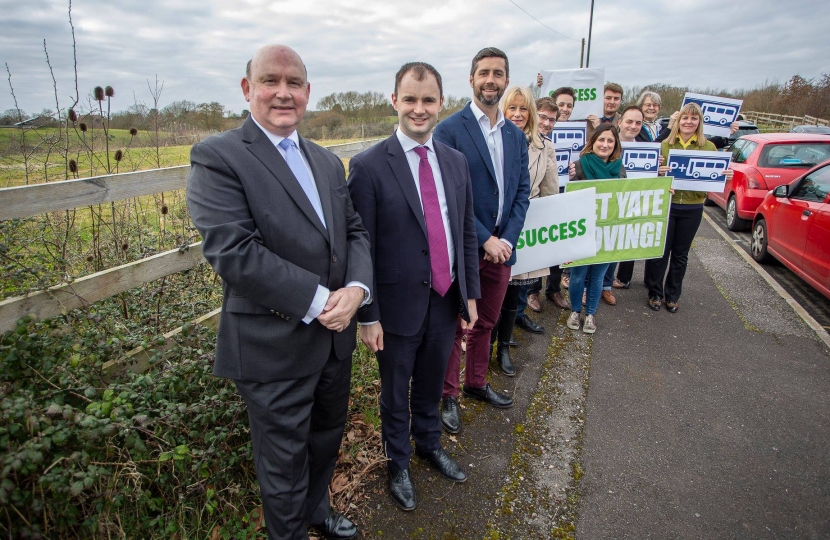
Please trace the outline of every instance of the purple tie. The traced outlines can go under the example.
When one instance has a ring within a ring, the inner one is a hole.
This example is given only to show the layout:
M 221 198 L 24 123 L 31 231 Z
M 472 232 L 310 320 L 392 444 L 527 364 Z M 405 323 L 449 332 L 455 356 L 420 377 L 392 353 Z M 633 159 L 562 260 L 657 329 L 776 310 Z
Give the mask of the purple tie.
M 427 231 L 432 279 L 432 288 L 443 297 L 451 287 L 451 277 L 446 235 L 442 218 L 442 214 L 432 169 L 427 159 L 427 147 L 417 147 L 413 149 L 420 158 L 418 173 L 422 204 Z

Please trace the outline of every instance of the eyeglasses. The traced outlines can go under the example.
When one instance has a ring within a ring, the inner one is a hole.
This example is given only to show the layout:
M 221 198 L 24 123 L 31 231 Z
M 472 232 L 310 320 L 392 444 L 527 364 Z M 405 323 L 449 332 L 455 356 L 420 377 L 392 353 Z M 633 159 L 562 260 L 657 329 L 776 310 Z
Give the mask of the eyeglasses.
M 537 116 L 540 121 L 545 122 L 555 122 L 555 119 L 547 116 L 541 113 L 537 113 Z

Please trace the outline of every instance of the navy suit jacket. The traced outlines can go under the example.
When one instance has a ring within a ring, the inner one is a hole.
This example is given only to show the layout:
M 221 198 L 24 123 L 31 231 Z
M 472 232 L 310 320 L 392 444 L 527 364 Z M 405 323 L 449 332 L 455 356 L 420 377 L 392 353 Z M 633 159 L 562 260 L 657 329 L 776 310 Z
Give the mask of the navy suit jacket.
M 429 303 L 431 276 L 428 239 L 422 206 L 406 156 L 397 136 L 393 136 L 350 159 L 348 184 L 353 204 L 369 234 L 375 270 L 374 301 L 360 310 L 357 318 L 360 323 L 381 321 L 384 331 L 404 336 L 414 336 L 422 326 Z M 451 262 L 455 270 L 459 294 L 459 313 L 468 322 L 467 300 L 480 298 L 477 243 L 473 210 L 472 188 L 467 164 L 463 154 L 433 140 L 441 174 L 448 208 L 450 227 L 455 250 L 455 260 Z
M 468 103 L 463 109 L 440 122 L 433 133 L 435 139 L 461 152 L 466 157 L 472 182 L 475 219 L 480 259 L 484 256 L 483 245 L 494 233 L 498 213 L 499 195 L 493 162 L 479 124 Z M 510 121 L 506 121 L 501 129 L 504 153 L 504 198 L 502 215 L 499 227 L 499 237 L 511 243 L 514 248 L 511 257 L 505 264 L 511 267 L 516 261 L 516 245 L 523 226 L 529 204 L 530 186 L 526 135 Z

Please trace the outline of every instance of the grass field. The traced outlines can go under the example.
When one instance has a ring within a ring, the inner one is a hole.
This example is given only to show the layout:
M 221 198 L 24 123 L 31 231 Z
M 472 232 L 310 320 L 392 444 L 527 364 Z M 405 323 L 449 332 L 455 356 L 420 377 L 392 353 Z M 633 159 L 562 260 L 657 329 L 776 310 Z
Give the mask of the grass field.
M 48 152 L 38 151 L 25 155 L 21 152 L 7 152 L 14 142 L 7 128 L 0 132 L 0 188 L 104 175 L 108 173 L 108 166 L 102 137 L 88 139 L 86 146 L 76 140 L 70 151 L 69 159 L 74 159 L 78 165 L 78 174 L 67 172 L 67 162 L 59 151 Z M 128 130 L 111 130 L 109 170 L 113 173 L 128 172 L 189 164 L 190 144 L 154 147 L 146 134 L 130 138 Z M 25 133 L 31 146 L 58 135 L 54 128 L 42 128 Z M 355 142 L 360 139 L 333 139 L 314 141 L 325 146 Z M 116 163 L 114 153 L 121 149 L 123 157 L 120 163 Z M 344 165 L 348 167 L 348 159 L 344 159 Z M 163 136 L 169 138 L 166 132 Z

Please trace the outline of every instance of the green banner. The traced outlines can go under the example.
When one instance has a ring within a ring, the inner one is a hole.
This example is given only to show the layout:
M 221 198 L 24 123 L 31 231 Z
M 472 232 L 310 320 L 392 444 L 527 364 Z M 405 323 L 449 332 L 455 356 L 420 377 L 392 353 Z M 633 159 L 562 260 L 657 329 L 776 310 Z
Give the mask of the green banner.
M 596 188 L 596 232 L 597 254 L 593 257 L 576 261 L 567 266 L 577 266 L 600 263 L 657 258 L 663 256 L 668 217 L 671 201 L 670 189 L 673 177 L 657 177 L 655 178 L 629 178 L 609 180 L 573 181 L 567 184 L 566 191 L 570 192 L 590 188 Z

